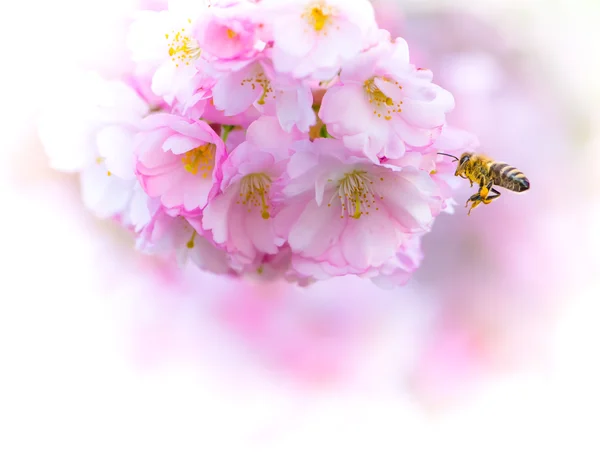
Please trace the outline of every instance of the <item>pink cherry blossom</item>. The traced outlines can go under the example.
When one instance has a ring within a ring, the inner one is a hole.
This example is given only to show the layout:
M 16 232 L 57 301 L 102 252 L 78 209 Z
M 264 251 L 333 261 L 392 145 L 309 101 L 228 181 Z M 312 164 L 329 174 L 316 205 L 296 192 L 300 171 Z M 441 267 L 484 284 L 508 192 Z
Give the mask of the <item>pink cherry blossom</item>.
M 266 116 L 259 119 L 248 128 L 245 141 L 235 148 L 222 165 L 223 178 L 220 184 L 219 192 L 204 210 L 202 223 L 205 229 L 212 231 L 215 242 L 224 246 L 228 253 L 234 254 L 241 265 L 251 265 L 260 253 L 269 254 L 276 254 L 284 240 L 276 235 L 273 220 L 280 206 L 283 186 L 282 176 L 285 171 L 292 141 L 299 135 L 284 132 L 275 118 Z
M 88 86 L 58 92 L 40 131 L 54 167 L 79 174 L 84 203 L 100 217 L 113 219 L 138 236 L 139 249 L 194 260 L 201 268 L 264 280 L 284 280 L 303 286 L 335 276 L 351 274 L 385 287 L 404 285 L 422 260 L 421 239 L 441 212 L 452 212 L 454 192 L 464 181 L 454 177 L 455 164 L 451 156 L 476 147 L 475 139 L 447 125 L 446 114 L 453 108 L 452 94 L 432 83 L 432 73 L 410 63 L 407 43 L 379 27 L 369 0 L 140 0 L 149 10 L 136 12 L 127 36 L 133 65 L 118 82 L 89 81 Z
M 182 216 L 173 217 L 168 215 L 164 210 L 159 209 L 145 228 L 141 231 L 136 244 L 137 249 L 145 253 L 165 255 L 174 254 L 179 265 L 183 266 L 190 260 L 201 269 L 220 274 L 230 273 L 227 254 L 215 247 L 211 240 L 206 238 L 202 230 L 199 218 L 186 218 Z
M 214 99 L 211 97 L 205 105 L 202 119 L 211 123 L 247 128 L 254 121 L 261 117 L 261 113 L 254 107 L 251 107 L 244 112 L 236 115 L 226 115 L 223 111 L 216 108 L 214 104 Z
M 206 206 L 210 191 L 217 178 L 217 173 L 225 156 L 225 150 L 223 142 L 210 126 L 204 122 L 186 119 L 172 114 L 159 113 L 147 117 L 142 124 L 142 131 L 138 134 L 135 152 L 137 160 L 137 173 L 144 189 L 151 197 L 159 198 L 162 204 L 172 214 L 186 214 L 197 213 Z
M 232 69 L 238 69 L 243 62 L 254 59 L 264 48 L 265 44 L 259 39 L 260 25 L 255 21 L 257 8 L 255 4 L 244 1 L 237 1 L 224 4 L 213 4 L 206 14 L 202 17 L 196 29 L 199 44 L 208 61 L 207 65 L 210 69 L 225 71 Z
M 223 111 L 226 116 L 234 116 L 247 111 L 253 106 L 262 114 L 277 116 L 283 129 L 288 132 L 296 125 L 300 131 L 307 132 L 316 121 L 315 113 L 312 108 L 313 99 L 310 87 L 299 82 L 280 76 L 276 76 L 271 64 L 264 59 L 250 64 L 238 71 L 233 72 L 218 79 L 213 89 L 213 101 L 216 108 Z
M 163 98 L 155 94 L 152 90 L 151 86 L 152 78 L 148 76 L 141 75 L 130 73 L 123 75 L 122 81 L 135 91 L 138 96 L 147 104 L 149 109 L 152 111 L 166 110 L 169 106 L 163 99 Z
M 174 100 L 172 104 L 171 112 L 192 119 L 198 120 L 202 118 L 206 120 L 207 107 L 212 101 L 212 89 L 215 83 L 215 79 L 198 74 L 189 80 L 184 93 L 180 94 L 178 99 Z M 212 122 L 220 123 L 221 121 L 217 120 Z
M 370 273 L 362 277 L 370 277 L 375 284 L 382 288 L 388 289 L 406 284 L 409 280 L 413 273 L 421 264 L 423 257 L 423 253 L 421 249 L 421 236 L 413 236 L 404 242 L 394 257 L 390 259 L 380 267 Z
M 298 273 L 291 266 L 293 253 L 287 242 L 279 248 L 275 254 L 264 254 L 258 255 L 254 262 L 250 265 L 244 267 L 243 272 L 256 280 L 266 282 L 280 280 L 284 280 L 289 283 L 294 283 L 301 287 L 305 287 L 316 282 L 311 276 L 305 276 Z
M 172 108 L 172 112 L 195 120 L 202 119 L 207 122 L 214 124 L 237 126 L 246 128 L 255 120 L 262 115 L 255 107 L 250 107 L 243 112 L 235 115 L 227 115 L 221 110 L 215 109 L 213 94 L 213 88 L 217 81 L 211 77 L 198 74 L 193 79 L 188 82 L 188 88 L 186 94 L 181 96 L 181 100 L 175 100 Z
M 204 0 L 170 0 L 167 11 L 139 11 L 130 28 L 127 41 L 136 69 L 137 74 L 152 76 L 152 91 L 163 98 L 170 104 L 176 99 L 184 101 L 190 98 L 189 82 L 198 74 L 198 65 L 201 61 L 202 51 L 194 34 L 197 22 L 206 12 L 208 5 Z
M 110 218 L 125 212 L 132 197 L 133 189 L 135 182 L 131 180 L 124 180 L 114 176 L 108 170 L 103 160 L 100 157 L 97 164 L 91 165 L 83 169 L 79 175 L 83 203 L 89 209 L 94 211 L 97 217 L 104 219 Z
M 290 74 L 298 78 L 312 77 L 316 79 L 327 79 L 336 74 L 344 62 L 354 57 L 362 49 L 364 40 L 368 32 L 376 26 L 373 8 L 368 0 L 266 0 L 265 6 L 272 9 L 271 24 L 274 42 L 273 51 L 273 59 L 277 71 Z
M 149 105 L 128 85 L 120 81 L 109 81 L 92 72 L 77 71 L 64 83 L 64 93 L 71 96 L 63 96 L 62 90 L 44 105 L 39 123 L 40 135 L 51 160 L 52 167 L 64 171 L 79 171 L 95 163 L 100 156 L 112 175 L 125 179 L 134 178 L 133 137 L 138 130 L 142 120 L 150 111 Z M 65 97 L 70 99 L 65 102 Z
M 376 163 L 380 157 L 398 158 L 403 156 L 407 150 L 424 149 L 432 145 L 439 136 L 445 121 L 445 114 L 451 110 L 454 104 L 451 94 L 432 82 L 432 73 L 427 70 L 419 69 L 409 63 L 408 47 L 405 41 L 399 38 L 394 41 L 383 41 L 346 63 L 340 75 L 340 82 L 328 89 L 324 96 L 319 115 L 331 135 L 342 140 L 347 147 L 364 153 Z
M 120 217 L 124 222 L 137 228 L 144 225 L 150 217 L 147 207 L 149 198 L 138 186 L 135 177 L 135 160 L 133 150 L 134 138 L 144 117 L 150 113 L 150 105 L 141 98 L 136 91 L 124 82 L 107 80 L 94 73 L 75 70 L 63 84 L 64 90 L 57 90 L 43 107 L 39 122 L 39 133 L 52 167 L 58 170 L 79 173 L 83 203 L 101 219 Z
M 287 205 L 277 218 L 278 232 L 287 237 L 289 245 L 296 255 L 293 261 L 294 268 L 304 275 L 311 275 L 319 279 L 346 274 L 362 274 L 387 264 L 414 235 L 421 235 L 429 230 L 434 218 L 433 210 L 440 201 L 438 189 L 429 173 L 410 167 L 396 170 L 371 163 L 368 159 L 353 155 L 336 140 L 318 139 L 311 143 L 307 141 L 296 143 L 287 171 L 290 180 L 284 191 L 288 198 Z

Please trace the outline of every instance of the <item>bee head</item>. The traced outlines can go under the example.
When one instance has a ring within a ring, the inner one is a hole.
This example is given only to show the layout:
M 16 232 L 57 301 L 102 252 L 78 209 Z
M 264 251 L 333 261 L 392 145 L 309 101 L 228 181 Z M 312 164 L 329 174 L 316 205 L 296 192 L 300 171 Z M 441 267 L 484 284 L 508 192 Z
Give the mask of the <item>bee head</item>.
M 472 153 L 466 152 L 460 156 L 460 160 L 458 161 L 458 165 L 459 167 L 465 164 L 466 161 L 470 159 L 473 155 Z
M 464 165 L 473 155 L 473 154 L 469 152 L 466 152 L 462 154 L 459 160 L 458 168 Z
M 456 168 L 455 176 L 460 176 L 462 175 L 465 164 L 469 161 L 474 154 L 470 152 L 466 152 L 462 154 L 460 158 L 457 157 L 453 155 L 442 152 L 438 152 L 439 155 L 443 155 L 448 156 L 453 158 L 455 162 L 458 161 L 457 170 Z
M 464 168 L 466 164 L 471 158 L 473 154 L 474 153 L 466 152 L 461 155 L 460 159 L 458 159 L 458 164 L 455 172 L 455 176 L 462 176 Z

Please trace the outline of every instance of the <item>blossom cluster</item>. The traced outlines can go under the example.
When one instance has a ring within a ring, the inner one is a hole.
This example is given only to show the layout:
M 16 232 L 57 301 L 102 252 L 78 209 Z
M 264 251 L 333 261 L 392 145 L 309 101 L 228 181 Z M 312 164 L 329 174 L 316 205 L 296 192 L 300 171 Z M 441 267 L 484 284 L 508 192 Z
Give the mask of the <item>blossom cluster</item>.
M 352 273 L 383 286 L 403 285 L 421 262 L 420 242 L 440 213 L 452 211 L 454 180 L 453 160 L 437 151 L 458 154 L 475 144 L 470 134 L 447 126 L 446 116 L 454 106 L 452 94 L 432 82 L 432 71 L 411 64 L 407 42 L 378 27 L 369 0 L 175 0 L 160 9 L 139 11 L 131 24 L 127 42 L 134 68 L 119 80 L 107 80 L 92 72 L 79 75 L 44 113 L 39 132 L 54 169 L 79 173 L 84 204 L 100 217 L 114 219 L 135 233 L 139 251 L 166 255 L 183 264 L 189 261 L 209 272 L 239 276 L 253 275 L 268 279 L 281 278 L 302 284 Z

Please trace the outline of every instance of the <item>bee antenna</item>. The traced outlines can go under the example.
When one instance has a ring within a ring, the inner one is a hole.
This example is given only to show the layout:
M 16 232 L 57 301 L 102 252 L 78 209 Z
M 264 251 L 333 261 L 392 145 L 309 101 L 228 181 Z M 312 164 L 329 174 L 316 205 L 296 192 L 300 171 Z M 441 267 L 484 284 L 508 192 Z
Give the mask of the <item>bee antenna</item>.
M 455 156 L 450 154 L 439 152 L 436 154 L 443 155 L 454 158 L 454 161 L 458 161 L 459 159 Z

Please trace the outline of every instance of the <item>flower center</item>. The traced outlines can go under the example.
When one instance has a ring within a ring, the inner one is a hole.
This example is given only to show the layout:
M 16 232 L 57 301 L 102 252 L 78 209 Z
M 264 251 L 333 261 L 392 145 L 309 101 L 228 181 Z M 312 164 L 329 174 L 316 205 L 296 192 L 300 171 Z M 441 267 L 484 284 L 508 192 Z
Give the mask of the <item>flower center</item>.
M 401 106 L 404 102 L 400 101 L 396 102 L 390 97 L 389 97 L 380 90 L 375 83 L 375 79 L 379 79 L 383 81 L 391 83 L 400 89 L 403 87 L 396 81 L 383 77 L 379 78 L 373 77 L 364 82 L 363 87 L 369 101 L 373 108 L 373 114 L 379 117 L 383 117 L 387 120 L 391 120 L 393 114 L 402 112 Z
M 317 32 L 319 32 L 325 28 L 330 18 L 334 14 L 333 8 L 328 6 L 322 1 L 319 1 L 321 2 L 314 3 L 306 8 L 305 12 L 300 16 Z
M 251 212 L 251 207 L 260 207 L 261 211 L 261 215 L 263 219 L 269 219 L 271 215 L 269 211 L 268 196 L 272 180 L 266 173 L 252 173 L 243 177 L 241 181 L 240 194 L 240 199 L 236 203 L 248 206 L 248 212 Z
M 178 31 L 173 30 L 171 34 L 167 33 L 165 36 L 168 41 L 168 53 L 177 68 L 180 64 L 190 65 L 192 61 L 197 60 L 201 54 L 201 50 L 196 40 L 188 35 L 185 28 L 182 28 Z M 191 24 L 191 19 L 187 21 Z
M 234 31 L 228 28 L 226 32 L 229 39 L 235 39 L 233 38 L 237 37 L 237 33 Z
M 343 218 L 347 215 L 355 219 L 359 219 L 364 214 L 369 215 L 369 209 L 377 203 L 376 198 L 383 199 L 383 197 L 375 194 L 373 187 L 374 182 L 365 170 L 354 170 L 346 174 L 338 181 L 337 190 L 337 194 L 332 195 L 332 200 L 337 196 L 340 200 L 342 208 L 342 214 L 339 218 Z M 374 210 L 380 210 L 376 206 Z M 330 202 L 328 206 L 332 206 Z
M 260 105 L 264 105 L 266 100 L 273 91 L 270 81 L 265 75 L 262 71 L 253 76 L 248 78 L 243 79 L 240 86 L 244 86 L 248 83 L 251 87 L 253 91 L 258 87 L 262 88 L 262 93 L 260 97 L 257 102 Z
M 189 151 L 184 154 L 182 161 L 184 165 L 184 169 L 195 176 L 199 170 L 202 174 L 202 178 L 208 178 L 209 174 L 212 174 L 215 162 L 215 156 L 216 148 L 215 144 L 207 143 L 206 144 Z

